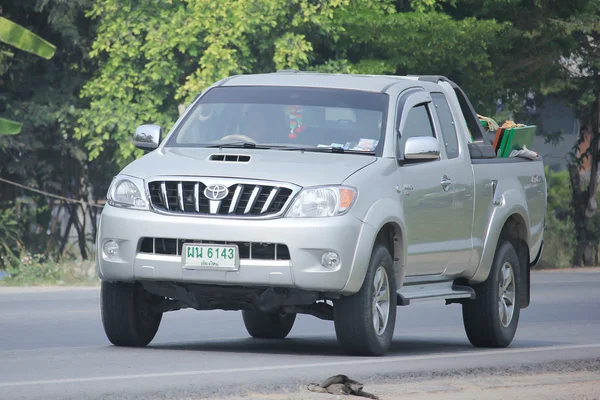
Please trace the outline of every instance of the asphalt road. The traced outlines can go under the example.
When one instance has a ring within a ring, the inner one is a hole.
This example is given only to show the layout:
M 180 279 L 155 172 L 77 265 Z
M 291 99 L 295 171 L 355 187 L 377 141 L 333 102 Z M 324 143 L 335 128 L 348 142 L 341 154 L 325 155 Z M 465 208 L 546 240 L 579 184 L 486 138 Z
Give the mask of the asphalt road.
M 371 385 L 381 381 L 453 374 L 475 374 L 485 371 L 500 373 L 524 369 L 530 371 L 555 365 L 576 365 L 600 359 L 600 269 L 574 272 L 539 272 L 532 274 L 532 305 L 522 312 L 520 325 L 514 342 L 509 349 L 484 350 L 471 347 L 463 330 L 460 305 L 445 306 L 443 302 L 423 303 L 399 308 L 394 341 L 390 353 L 382 358 L 361 358 L 345 356 L 337 344 L 332 323 L 309 316 L 299 316 L 288 340 L 260 341 L 248 337 L 238 312 L 184 310 L 166 314 L 156 338 L 147 349 L 130 349 L 111 346 L 104 335 L 100 318 L 98 289 L 58 290 L 24 290 L 0 288 L 0 399 L 174 398 L 218 397 L 248 391 L 278 391 L 295 390 L 307 383 L 320 381 L 334 374 L 343 373 Z

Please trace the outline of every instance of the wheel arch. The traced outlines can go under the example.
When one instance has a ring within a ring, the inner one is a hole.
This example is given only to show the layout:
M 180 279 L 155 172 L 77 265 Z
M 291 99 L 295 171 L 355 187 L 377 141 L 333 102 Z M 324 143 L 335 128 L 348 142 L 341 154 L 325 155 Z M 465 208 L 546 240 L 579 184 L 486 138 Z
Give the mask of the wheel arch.
M 506 240 L 512 244 L 517 254 L 519 261 L 519 282 L 518 284 L 520 300 L 520 307 L 525 308 L 529 306 L 530 300 L 530 267 L 528 237 L 528 232 L 526 222 L 520 214 L 512 214 L 506 221 L 500 234 L 499 241 Z
M 521 309 L 528 307 L 530 300 L 530 287 L 529 230 L 525 210 L 519 208 L 515 208 L 502 219 L 498 218 L 492 220 L 480 262 L 477 270 L 473 277 L 469 278 L 469 283 L 474 284 L 480 283 L 487 280 L 492 267 L 493 260 L 497 249 L 500 242 L 504 240 L 509 241 L 513 246 L 517 254 L 519 261 L 519 266 L 518 283 Z
M 405 276 L 406 240 L 402 211 L 397 202 L 384 197 L 373 204 L 362 220 L 364 225 L 359 238 L 348 281 L 342 291 L 345 295 L 355 293 L 359 291 L 364 281 L 369 263 L 375 246 L 378 242 L 384 244 L 390 251 L 394 262 L 393 266 L 398 289 L 403 284 Z M 390 215 L 390 210 L 398 210 L 397 215 Z
M 386 247 L 390 252 L 393 262 L 393 266 L 397 288 L 401 287 L 405 278 L 404 258 L 405 252 L 405 242 L 402 229 L 398 223 L 394 222 L 386 222 L 379 229 L 372 247 L 374 249 L 376 245 L 380 244 Z
M 486 280 L 490 272 L 493 260 L 501 235 L 514 239 L 517 246 L 523 243 L 529 251 L 530 228 L 528 224 L 529 219 L 527 210 L 519 203 L 512 202 L 514 206 L 509 208 L 502 206 L 495 208 L 491 215 L 485 234 L 483 246 L 477 268 L 471 277 L 467 277 L 470 284 L 475 284 L 480 283 Z
M 521 265 L 529 265 L 529 257 L 528 234 L 527 224 L 521 214 L 515 213 L 508 217 L 503 226 L 502 230 L 501 230 L 499 239 L 509 240 L 515 248 Z

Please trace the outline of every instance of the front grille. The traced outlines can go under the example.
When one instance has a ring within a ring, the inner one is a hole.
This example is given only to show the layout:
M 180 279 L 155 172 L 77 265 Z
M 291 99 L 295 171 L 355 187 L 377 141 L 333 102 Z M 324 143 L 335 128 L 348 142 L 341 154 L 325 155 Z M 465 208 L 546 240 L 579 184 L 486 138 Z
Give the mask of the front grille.
M 150 181 L 148 185 L 150 199 L 153 207 L 158 211 L 185 214 L 233 216 L 262 217 L 277 215 L 284 209 L 294 191 L 288 187 L 245 183 L 237 183 L 222 186 L 227 188 L 227 194 L 223 199 L 217 200 L 210 199 L 204 194 L 207 187 L 205 183 L 198 181 Z
M 192 243 L 218 245 L 237 245 L 239 250 L 239 255 L 240 259 L 275 260 L 290 260 L 289 248 L 285 244 L 269 243 L 242 242 L 204 241 L 184 239 L 156 238 L 146 237 L 141 240 L 140 247 L 140 253 L 153 254 L 176 255 L 182 255 L 183 243 Z

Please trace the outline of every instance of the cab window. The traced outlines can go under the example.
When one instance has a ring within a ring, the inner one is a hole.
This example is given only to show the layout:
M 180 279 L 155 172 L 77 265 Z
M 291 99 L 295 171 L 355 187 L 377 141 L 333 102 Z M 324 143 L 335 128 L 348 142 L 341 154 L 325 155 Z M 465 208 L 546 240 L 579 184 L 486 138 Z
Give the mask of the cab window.
M 438 118 L 440 123 L 447 156 L 448 159 L 452 159 L 458 157 L 459 153 L 458 141 L 457 137 L 456 128 L 449 105 L 443 93 L 432 93 L 433 104 L 435 105 Z

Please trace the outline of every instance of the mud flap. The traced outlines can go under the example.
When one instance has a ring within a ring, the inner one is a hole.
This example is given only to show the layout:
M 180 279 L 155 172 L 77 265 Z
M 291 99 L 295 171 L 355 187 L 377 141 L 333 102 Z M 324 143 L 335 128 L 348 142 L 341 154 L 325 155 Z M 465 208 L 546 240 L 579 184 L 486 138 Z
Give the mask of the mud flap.
M 535 259 L 530 263 L 526 267 L 522 274 L 522 278 L 521 283 L 524 286 L 524 290 L 521 295 L 521 309 L 527 308 L 530 303 L 531 291 L 530 278 L 531 272 L 531 268 L 535 267 L 539 262 L 541 258 L 543 251 L 544 243 L 542 239 L 541 246 Z

